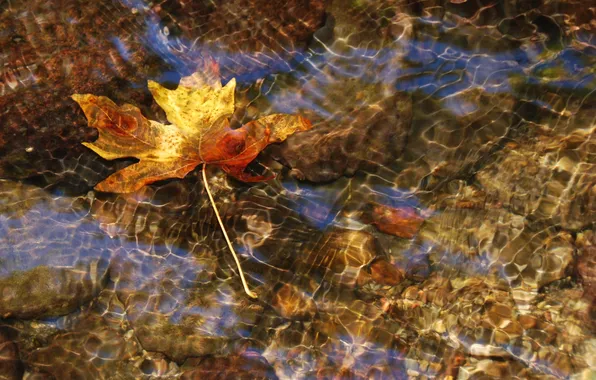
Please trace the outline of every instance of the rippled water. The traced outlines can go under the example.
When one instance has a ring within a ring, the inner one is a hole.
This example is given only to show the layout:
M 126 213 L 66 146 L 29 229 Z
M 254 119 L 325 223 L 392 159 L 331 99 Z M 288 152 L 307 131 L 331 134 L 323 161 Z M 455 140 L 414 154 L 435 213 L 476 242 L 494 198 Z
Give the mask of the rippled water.
M 268 1 L 252 0 L 210 1 L 38 1 L 0 0 L 0 379 L 259 378 L 592 378 L 596 374 L 595 302 L 596 292 L 596 5 L 593 1 L 551 0 Z M 174 88 L 182 76 L 192 73 L 207 56 L 219 61 L 224 82 L 237 77 L 235 125 L 275 112 L 306 115 L 316 127 L 265 150 L 251 170 L 260 171 L 264 165 L 279 173 L 275 180 L 250 186 L 233 180 L 212 167 L 209 178 L 219 208 L 258 300 L 247 298 L 196 170 L 182 180 L 158 182 L 130 195 L 95 192 L 92 186 L 132 160 L 105 161 L 79 143 L 97 138 L 70 94 L 91 93 L 138 105 L 149 119 L 166 120 L 146 88 L 148 78 Z

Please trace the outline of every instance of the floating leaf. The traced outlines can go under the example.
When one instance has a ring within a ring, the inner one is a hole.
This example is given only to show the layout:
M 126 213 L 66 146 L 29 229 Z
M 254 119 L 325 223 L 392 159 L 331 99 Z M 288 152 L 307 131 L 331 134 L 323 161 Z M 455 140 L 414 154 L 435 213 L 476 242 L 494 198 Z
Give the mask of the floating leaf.
M 233 78 L 224 86 L 217 80 L 205 81 L 200 74 L 196 73 L 192 76 L 183 78 L 176 90 L 169 90 L 150 80 L 148 86 L 156 101 L 164 110 L 168 119 L 172 124 L 167 125 L 145 118 L 137 107 L 129 104 L 118 106 L 107 97 L 75 94 L 71 97 L 82 107 L 90 126 L 98 129 L 99 137 L 94 143 L 82 143 L 107 160 L 129 157 L 136 157 L 140 161 L 113 174 L 95 187 L 100 191 L 122 193 L 134 192 L 149 183 L 170 178 L 183 178 L 200 163 L 207 163 L 219 166 L 229 174 L 244 182 L 261 181 L 270 178 L 250 175 L 244 169 L 268 144 L 282 141 L 297 131 L 309 130 L 312 126 L 304 117 L 284 114 L 273 114 L 248 123 L 237 129 L 230 129 L 229 118 L 234 110 L 234 92 L 236 83 Z
M 237 129 L 231 129 L 229 119 L 234 110 L 235 79 L 230 80 L 224 87 L 220 84 L 218 66 L 213 62 L 206 65 L 206 73 L 196 73 L 191 76 L 182 78 L 176 90 L 169 90 L 150 80 L 148 86 L 154 98 L 166 113 L 170 125 L 146 119 L 138 108 L 129 104 L 118 106 L 108 98 L 102 96 L 74 94 L 72 98 L 81 106 L 88 120 L 89 125 L 98 129 L 99 137 L 94 143 L 82 143 L 107 160 L 129 157 L 139 158 L 139 162 L 118 171 L 95 186 L 96 190 L 108 192 L 125 193 L 133 192 L 152 182 L 172 178 L 183 178 L 198 165 L 204 163 L 202 175 L 208 196 L 229 248 L 237 265 L 245 292 L 251 297 L 256 298 L 256 294 L 249 289 L 238 258 L 221 219 L 207 181 L 205 168 L 206 164 L 212 164 L 220 167 L 229 174 L 243 181 L 261 181 L 269 178 L 260 176 L 253 176 L 245 172 L 245 168 L 268 144 L 282 141 L 295 132 L 312 128 L 311 123 L 303 117 L 283 114 L 274 114 L 246 124 Z

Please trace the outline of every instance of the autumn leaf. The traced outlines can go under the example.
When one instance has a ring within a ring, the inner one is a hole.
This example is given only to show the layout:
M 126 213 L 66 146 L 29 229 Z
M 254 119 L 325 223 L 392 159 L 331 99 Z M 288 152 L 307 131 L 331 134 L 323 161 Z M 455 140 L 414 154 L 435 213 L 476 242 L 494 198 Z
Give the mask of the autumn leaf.
M 213 61 L 208 61 L 205 72 L 182 78 L 176 90 L 169 90 L 150 80 L 148 86 L 154 98 L 166 113 L 169 125 L 146 119 L 138 108 L 129 104 L 119 106 L 106 97 L 87 94 L 75 94 L 71 97 L 80 105 L 88 120 L 89 125 L 98 129 L 99 137 L 94 143 L 82 143 L 104 158 L 110 160 L 128 157 L 138 158 L 139 162 L 118 171 L 94 187 L 99 191 L 122 193 L 133 192 L 155 181 L 172 178 L 183 178 L 198 165 L 203 163 L 202 176 L 206 191 L 226 241 L 236 263 L 246 294 L 253 298 L 258 297 L 249 288 L 236 253 L 230 240 L 209 188 L 205 168 L 207 164 L 219 166 L 229 174 L 243 181 L 262 181 L 270 178 L 249 175 L 244 169 L 268 144 L 282 141 L 295 132 L 312 128 L 311 123 L 303 117 L 283 114 L 273 114 L 248 123 L 237 129 L 231 129 L 229 119 L 234 110 L 235 79 L 230 80 L 225 86 L 221 85 L 217 64 Z
M 383 205 L 375 204 L 372 208 L 371 223 L 377 227 L 380 231 L 389 234 L 404 238 L 411 238 L 415 236 L 424 221 L 424 218 L 418 214 L 414 208 L 410 207 L 403 207 L 395 208 Z
M 162 108 L 171 124 L 167 125 L 145 118 L 137 107 L 129 104 L 119 106 L 104 96 L 74 94 L 72 98 L 80 105 L 88 120 L 89 125 L 98 129 L 99 137 L 94 143 L 82 143 L 104 158 L 110 160 L 134 156 L 140 161 L 113 174 L 95 186 L 98 191 L 121 193 L 133 192 L 150 183 L 169 178 L 183 178 L 198 165 L 202 163 L 216 165 L 237 179 L 247 182 L 267 180 L 271 178 L 251 175 L 245 172 L 246 167 L 269 144 L 283 141 L 294 132 L 311 129 L 311 123 L 304 117 L 284 114 L 273 114 L 248 123 L 237 129 L 231 129 L 229 119 L 234 110 L 234 94 L 236 83 L 233 78 L 223 87 L 218 79 L 208 79 L 199 72 L 183 78 L 175 90 L 167 89 L 150 80 L 148 86 L 155 100 Z

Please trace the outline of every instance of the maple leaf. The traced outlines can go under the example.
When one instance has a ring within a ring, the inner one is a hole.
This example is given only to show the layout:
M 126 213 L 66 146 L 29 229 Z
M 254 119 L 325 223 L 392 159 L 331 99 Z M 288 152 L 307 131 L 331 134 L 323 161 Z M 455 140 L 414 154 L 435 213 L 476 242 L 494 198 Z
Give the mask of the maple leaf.
M 98 129 L 99 137 L 94 143 L 82 143 L 107 160 L 129 157 L 137 157 L 139 162 L 118 171 L 94 187 L 99 191 L 125 193 L 133 192 L 152 182 L 170 178 L 183 178 L 198 165 L 203 163 L 202 176 L 206 191 L 226 241 L 236 263 L 245 292 L 251 297 L 256 298 L 256 294 L 249 289 L 238 258 L 221 219 L 207 181 L 205 168 L 207 164 L 217 165 L 229 174 L 243 181 L 262 181 L 270 178 L 259 176 L 252 176 L 245 172 L 245 168 L 268 144 L 282 141 L 295 132 L 312 128 L 311 123 L 303 117 L 283 114 L 273 114 L 248 123 L 237 129 L 230 128 L 230 117 L 234 110 L 235 79 L 230 80 L 225 86 L 221 85 L 218 67 L 213 60 L 206 67 L 206 73 L 196 73 L 188 77 L 183 77 L 175 90 L 169 90 L 150 80 L 148 86 L 155 100 L 165 112 L 170 125 L 146 119 L 138 108 L 129 104 L 119 106 L 106 97 L 89 94 L 75 94 L 71 97 L 80 105 L 88 120 L 89 125 Z
M 218 79 L 207 80 L 203 74 L 196 73 L 191 76 L 182 78 L 178 87 L 174 90 L 167 89 L 150 80 L 148 86 L 155 100 L 165 112 L 168 120 L 172 124 L 167 125 L 145 118 L 138 107 L 128 104 L 119 106 L 105 96 L 73 94 L 72 98 L 80 105 L 88 120 L 89 125 L 98 129 L 99 137 L 94 143 L 82 143 L 104 158 L 110 160 L 134 156 L 140 161 L 113 174 L 95 186 L 98 191 L 121 193 L 133 192 L 150 183 L 169 178 L 183 178 L 200 163 L 217 165 L 229 174 L 245 182 L 263 181 L 271 177 L 253 176 L 245 172 L 245 168 L 268 144 L 282 141 L 295 132 L 309 129 L 313 126 L 307 119 L 300 116 L 281 114 L 273 114 L 248 123 L 237 129 L 231 129 L 229 119 L 234 110 L 235 79 L 230 80 L 224 87 Z

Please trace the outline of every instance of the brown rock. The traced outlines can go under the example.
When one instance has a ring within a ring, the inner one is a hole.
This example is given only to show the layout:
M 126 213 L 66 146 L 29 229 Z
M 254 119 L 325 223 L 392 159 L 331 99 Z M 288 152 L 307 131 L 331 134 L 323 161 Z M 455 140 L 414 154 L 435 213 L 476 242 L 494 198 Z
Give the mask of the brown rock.
M 14 333 L 11 329 L 0 327 L 0 379 L 5 380 L 17 380 L 22 378 L 24 367 L 20 359 L 18 347 L 12 336 Z
M 416 300 L 420 298 L 420 291 L 418 287 L 413 285 L 407 288 L 402 292 L 402 296 L 406 299 L 412 300 Z
M 525 314 L 527 315 L 519 315 L 518 320 L 524 330 L 529 329 L 536 327 L 536 319 L 534 316 Z
M 370 267 L 372 280 L 379 284 L 393 286 L 398 285 L 404 278 L 404 273 L 397 268 L 392 264 L 385 259 L 381 259 L 374 262 Z
M 65 330 L 50 337 L 49 342 L 44 346 L 31 352 L 27 357 L 27 363 L 29 367 L 39 372 L 50 375 L 57 379 L 62 378 L 94 379 L 110 377 L 124 379 L 140 378 L 143 374 L 134 364 L 135 359 L 141 355 L 142 349 L 138 344 L 123 313 L 124 308 L 111 291 L 103 291 L 97 299 L 76 318 L 71 320 L 67 318 L 63 320 Z M 114 316 L 118 317 L 115 321 Z
M 90 227 L 84 217 L 78 213 L 85 210 L 83 198 L 54 197 L 42 189 L 33 186 L 0 179 L 0 251 L 2 255 L 0 262 L 0 294 L 2 298 L 0 305 L 0 317 L 39 318 L 70 313 L 96 296 L 106 284 L 107 278 L 108 254 L 103 246 L 100 231 Z
M 303 49 L 304 49 L 315 31 L 323 25 L 325 12 L 325 0 L 256 1 L 246 0 L 239 0 L 227 1 L 220 0 L 215 2 L 215 8 L 204 26 L 206 33 L 198 34 L 200 30 L 189 30 L 187 38 L 199 37 L 205 44 L 205 50 L 212 55 L 222 57 L 221 62 L 224 68 L 229 67 L 236 76 L 250 71 L 267 69 L 267 67 L 280 67 Z M 227 58 L 235 54 L 235 58 Z
M 309 266 L 325 272 L 325 277 L 334 282 L 349 285 L 355 285 L 359 277 L 359 273 L 379 255 L 377 244 L 374 236 L 367 232 L 356 230 L 347 230 L 343 231 L 334 231 L 325 235 L 313 250 L 302 259 Z
M 533 215 L 536 219 L 551 220 L 565 228 L 572 229 L 580 229 L 590 225 L 596 221 L 596 193 L 595 189 L 596 179 L 596 162 L 593 157 L 595 129 L 581 130 L 586 126 L 578 126 L 577 130 L 573 131 L 567 136 L 555 135 L 551 132 L 539 130 L 531 132 L 537 136 L 525 137 L 519 141 L 520 145 L 512 148 L 505 148 L 494 157 L 494 161 L 480 170 L 475 176 L 488 194 L 515 212 L 524 215 Z M 587 110 L 580 113 L 585 113 L 594 112 Z
M 501 361 L 491 359 L 479 358 L 474 358 L 472 357 L 467 359 L 464 365 L 460 369 L 459 376 L 465 378 L 514 378 L 520 376 L 524 378 L 539 378 L 545 376 L 542 373 L 526 368 L 523 364 L 518 361 L 511 360 Z
M 162 114 L 152 101 L 146 88 L 146 80 L 174 70 L 186 75 L 202 62 L 201 56 L 213 56 L 221 62 L 225 75 L 264 74 L 277 70 L 287 70 L 288 62 L 304 51 L 313 34 L 324 22 L 324 0 L 293 0 L 289 2 L 240 0 L 204 2 L 162 1 L 149 7 L 134 1 L 123 0 L 103 4 L 74 0 L 60 0 L 51 4 L 41 1 L 13 2 L 0 13 L 0 48 L 3 65 L 0 71 L 0 95 L 1 123 L 0 142 L 10 140 L 12 144 L 0 144 L 0 176 L 16 178 L 33 177 L 50 185 L 66 183 L 68 191 L 83 192 L 109 174 L 114 164 L 96 158 L 79 142 L 93 140 L 97 132 L 87 127 L 82 113 L 69 96 L 75 93 L 89 93 L 108 96 L 117 103 L 131 103 L 142 108 L 145 115 Z
M 207 357 L 187 360 L 182 368 L 183 372 L 181 379 L 188 380 L 203 380 L 236 379 L 248 380 L 257 379 L 278 379 L 273 369 L 265 359 L 256 353 L 246 353 L 243 355 L 239 355 L 223 357 Z
M 80 141 L 91 140 L 95 133 L 87 127 L 82 114 L 70 98 L 70 94 L 91 92 L 112 97 L 118 101 L 125 98 L 130 102 L 139 101 L 147 106 L 149 97 L 141 90 L 133 88 L 135 83 L 143 82 L 149 73 L 167 66 L 159 63 L 139 38 L 134 37 L 137 32 L 138 18 L 127 8 L 116 2 L 104 5 L 76 0 L 62 0 L 50 4 L 40 1 L 28 2 L 14 2 L 0 14 L 0 29 L 6 32 L 0 36 L 0 46 L 5 64 L 0 70 L 0 77 L 11 78 L 7 83 L 0 83 L 0 107 L 3 111 L 0 120 L 3 139 L 12 141 L 0 147 L 0 175 L 21 178 L 43 174 L 43 179 L 48 182 L 71 181 L 73 186 L 96 181 L 97 173 L 92 170 L 84 170 L 77 162 L 86 162 L 88 150 L 80 145 Z M 94 167 L 105 174 L 110 169 L 100 161 L 90 161 Z
M 590 298 L 596 298 L 596 234 L 592 231 L 586 231 L 579 234 L 576 239 L 576 244 L 579 249 L 576 265 L 576 269 L 578 274 L 581 279 L 584 289 L 585 294 Z
M 175 0 L 163 1 L 154 5 L 149 9 L 135 8 L 138 4 L 130 0 L 121 0 L 131 8 L 140 10 L 149 21 L 160 25 L 160 30 L 151 31 L 159 34 L 164 44 L 168 44 L 167 53 L 180 64 L 192 67 L 205 56 L 212 56 L 217 58 L 221 65 L 224 76 L 240 76 L 248 74 L 263 76 L 273 71 L 281 69 L 287 70 L 288 65 L 294 57 L 298 56 L 305 50 L 313 35 L 325 22 L 325 0 L 292 0 L 287 2 L 271 1 L 234 0 L 230 1 L 219 0 L 206 2 L 190 2 Z
M 276 291 L 271 304 L 282 317 L 292 319 L 310 319 L 316 314 L 316 306 L 313 300 L 307 295 L 294 286 L 289 284 L 283 284 L 280 289 Z
M 324 182 L 336 179 L 344 175 L 351 176 L 358 170 L 370 170 L 392 162 L 401 155 L 411 122 L 412 102 L 409 95 L 400 93 L 374 104 L 361 106 L 351 112 L 346 112 L 339 120 L 319 121 L 317 116 L 312 118 L 314 129 L 301 133 L 299 139 L 289 139 L 275 150 L 277 156 L 291 167 L 295 175 L 299 178 L 315 182 Z M 351 99 L 341 99 L 340 109 L 347 107 L 346 103 L 360 104 L 362 102 Z M 345 87 L 341 87 L 342 94 L 346 93 Z
M 515 98 L 509 94 L 490 94 L 473 87 L 454 93 L 446 99 L 430 97 L 422 92 L 413 94 L 412 102 L 417 105 L 412 110 L 412 124 L 417 128 L 412 128 L 405 148 L 398 162 L 399 167 L 403 167 L 396 182 L 399 187 L 420 187 L 431 190 L 443 184 L 445 180 L 464 177 L 477 171 L 476 165 L 491 156 L 501 140 L 510 130 L 515 117 L 511 111 L 515 103 Z M 449 74 L 456 74 L 458 70 L 453 70 Z
M 0 279 L 0 292 L 4 301 L 0 305 L 0 313 L 4 318 L 11 317 L 28 318 L 46 316 L 57 316 L 71 312 L 85 302 L 93 298 L 105 284 L 107 272 L 105 263 L 99 263 L 95 261 L 86 266 L 70 268 L 55 268 L 40 266 L 27 271 L 13 272 L 10 276 Z M 92 276 L 97 273 L 97 277 Z

